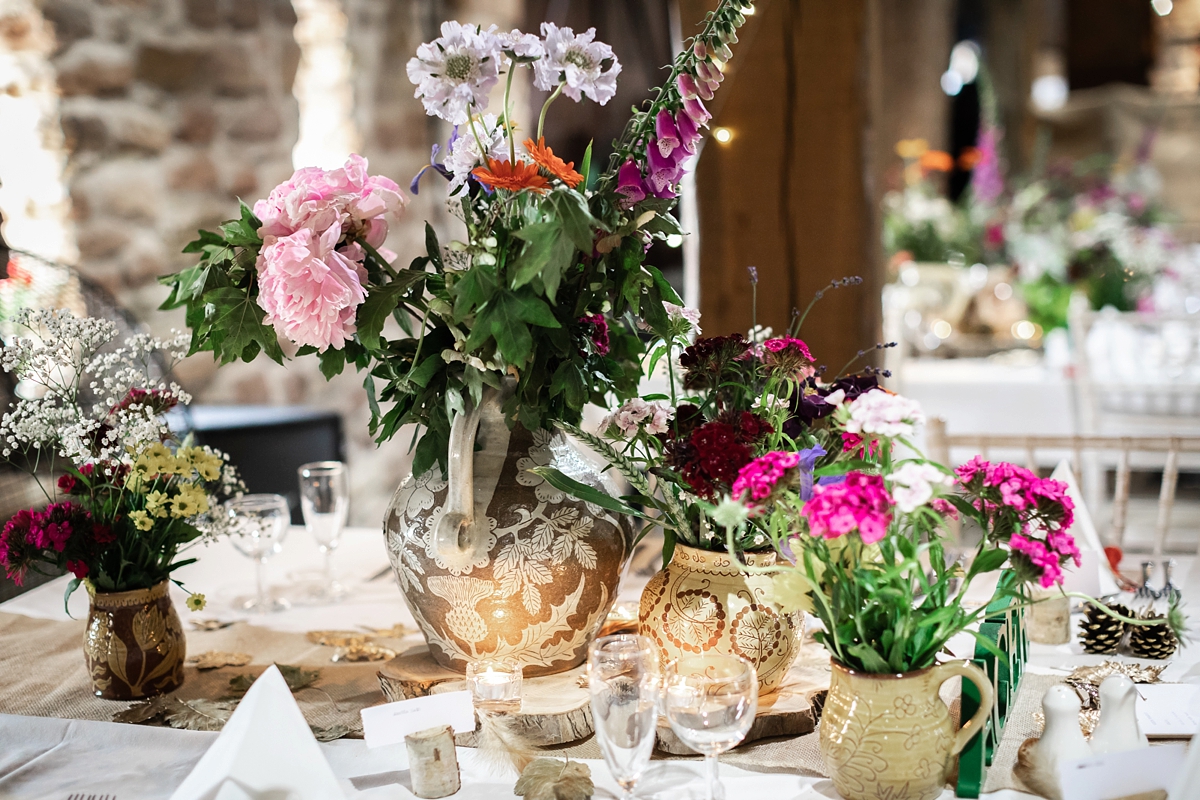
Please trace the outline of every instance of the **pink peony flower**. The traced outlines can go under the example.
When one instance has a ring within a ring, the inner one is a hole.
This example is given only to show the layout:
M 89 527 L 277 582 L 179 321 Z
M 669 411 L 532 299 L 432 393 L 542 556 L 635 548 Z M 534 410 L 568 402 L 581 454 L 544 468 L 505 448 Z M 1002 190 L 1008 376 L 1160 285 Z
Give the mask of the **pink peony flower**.
M 811 535 L 832 539 L 857 531 L 865 544 L 872 544 L 884 538 L 892 518 L 891 509 L 893 502 L 885 487 L 882 476 L 850 471 L 844 482 L 816 487 L 813 497 L 805 505 L 801 513 L 807 519 Z
M 267 244 L 260 252 L 256 266 L 260 288 L 258 302 L 266 313 L 266 322 L 274 326 L 278 332 L 297 344 L 314 346 L 322 352 L 331 346 L 341 349 L 356 330 L 354 323 L 356 309 L 366 299 L 362 284 L 366 277 L 365 269 L 335 249 L 340 237 L 340 228 L 330 226 L 319 237 L 306 228 Z

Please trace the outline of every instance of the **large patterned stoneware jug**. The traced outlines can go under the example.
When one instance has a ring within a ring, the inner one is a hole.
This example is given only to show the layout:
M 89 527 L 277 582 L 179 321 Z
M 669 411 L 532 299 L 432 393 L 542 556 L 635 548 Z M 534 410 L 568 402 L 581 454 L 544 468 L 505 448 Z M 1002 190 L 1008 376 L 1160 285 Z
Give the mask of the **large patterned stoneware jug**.
M 765 694 L 778 688 L 798 655 L 804 630 L 804 614 L 799 612 L 787 614 L 776 611 L 766 597 L 766 581 L 749 576 L 738 567 L 725 552 L 708 551 L 677 544 L 670 562 L 648 582 L 641 597 L 639 612 L 639 633 L 657 644 L 663 664 L 688 655 L 711 652 L 740 656 L 756 666 L 760 692 Z M 777 555 L 773 552 L 743 553 L 746 563 L 756 567 L 773 566 Z
M 396 491 L 385 517 L 385 534 L 389 556 L 406 601 L 439 664 L 460 672 L 472 661 L 492 657 L 516 658 L 528 677 L 566 671 L 584 662 L 587 646 L 611 608 L 633 537 L 629 520 L 565 494 L 526 470 L 538 466 L 553 466 L 574 479 L 607 492 L 615 491 L 598 467 L 561 433 L 507 428 L 501 408 L 502 394 L 489 389 L 477 409 L 457 417 L 451 430 L 447 477 L 436 467 L 418 477 L 409 476 Z

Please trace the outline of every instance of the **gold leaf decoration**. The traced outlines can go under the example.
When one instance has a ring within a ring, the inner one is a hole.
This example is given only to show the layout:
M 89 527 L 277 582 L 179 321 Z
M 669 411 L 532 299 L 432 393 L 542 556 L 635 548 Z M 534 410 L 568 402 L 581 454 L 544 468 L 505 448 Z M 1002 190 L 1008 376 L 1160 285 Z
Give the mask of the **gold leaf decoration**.
M 550 758 L 538 758 L 528 765 L 522 773 L 514 788 L 514 794 L 524 797 L 528 800 L 585 800 L 594 794 L 594 787 L 589 768 L 586 764 L 571 760 L 561 761 Z
M 169 695 L 165 695 L 135 703 L 125 710 L 114 715 L 113 722 L 144 724 L 160 720 L 174 728 L 202 731 L 220 731 L 236 706 L 237 701 L 195 699 L 185 701 Z
M 370 636 L 361 632 L 351 631 L 327 630 L 315 630 L 306 633 L 306 638 L 312 643 L 323 646 L 340 647 L 346 647 L 365 644 L 369 640 Z
M 389 660 L 396 657 L 396 651 L 370 642 L 356 643 L 341 647 L 335 652 L 331 659 L 334 662 L 364 662 Z
M 389 628 L 373 628 L 366 626 L 361 626 L 368 634 L 371 638 L 385 638 L 400 639 L 417 632 L 416 629 L 402 623 L 398 623 Z
M 143 651 L 154 649 L 166 638 L 166 621 L 156 604 L 148 604 L 135 614 L 131 625 L 135 641 Z
M 327 742 L 332 741 L 349 736 L 353 732 L 348 726 L 341 724 L 334 724 L 326 727 L 318 726 L 310 726 L 314 736 L 319 742 Z
M 215 619 L 194 619 L 189 622 L 195 630 L 208 632 L 219 630 L 231 626 L 235 623 L 231 621 L 223 621 Z
M 251 663 L 252 658 L 250 654 L 215 651 L 209 651 L 191 657 L 186 661 L 186 666 L 191 666 L 199 670 L 208 670 L 226 667 L 240 667 Z
M 309 686 L 319 679 L 321 673 L 319 669 L 307 670 L 297 666 L 276 664 L 290 690 L 296 692 Z M 239 697 L 245 694 L 258 677 L 250 674 L 241 674 L 229 680 L 229 691 L 234 697 Z

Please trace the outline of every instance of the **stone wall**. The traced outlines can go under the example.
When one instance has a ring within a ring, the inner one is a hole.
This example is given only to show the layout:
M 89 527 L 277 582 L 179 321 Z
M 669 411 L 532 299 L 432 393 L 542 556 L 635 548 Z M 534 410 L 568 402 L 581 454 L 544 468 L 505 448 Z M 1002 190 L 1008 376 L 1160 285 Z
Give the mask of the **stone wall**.
M 296 12 L 288 0 L 33 0 L 56 37 L 49 53 L 61 96 L 61 126 L 70 155 L 66 175 L 79 251 L 78 269 L 109 290 L 157 333 L 183 326 L 182 314 L 157 311 L 165 293 L 156 278 L 195 263 L 180 251 L 200 227 L 211 227 L 236 214 L 238 197 L 252 203 L 289 175 L 300 126 L 293 84 L 302 55 L 295 36 Z M 346 44 L 351 56 L 352 126 L 373 171 L 390 176 L 403 186 L 429 159 L 430 144 L 447 139 L 449 128 L 425 116 L 403 69 L 419 43 L 433 37 L 442 18 L 514 27 L 523 14 L 521 0 L 441 2 L 437 0 L 339 0 L 346 19 Z M 360 376 L 350 372 L 327 383 L 311 358 L 280 366 L 265 360 L 217 368 L 207 355 L 188 360 L 178 374 L 199 403 L 306 404 L 338 411 L 343 417 L 352 477 L 352 523 L 378 526 L 391 493 L 409 469 L 409 430 L 377 449 L 368 435 L 369 411 Z M 423 221 L 430 220 L 444 240 L 455 232 L 445 209 L 444 186 L 429 179 L 387 241 L 403 265 L 423 251 Z

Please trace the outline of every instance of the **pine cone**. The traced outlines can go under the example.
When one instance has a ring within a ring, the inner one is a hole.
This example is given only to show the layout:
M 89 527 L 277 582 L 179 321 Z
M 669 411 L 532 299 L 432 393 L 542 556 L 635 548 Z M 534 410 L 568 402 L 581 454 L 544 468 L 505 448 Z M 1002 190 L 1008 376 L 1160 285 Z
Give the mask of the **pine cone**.
M 1079 636 L 1084 652 L 1092 654 L 1112 654 L 1116 652 L 1124 636 L 1126 625 L 1103 611 L 1095 605 L 1088 604 L 1085 609 L 1085 618 L 1081 621 Z M 1125 606 L 1118 604 L 1110 605 L 1111 610 L 1128 617 L 1130 613 Z
M 1148 626 L 1138 625 L 1131 626 L 1129 646 L 1131 655 L 1141 658 L 1161 660 L 1169 657 L 1177 650 L 1179 641 L 1168 624 Z M 1155 613 L 1148 608 L 1137 617 L 1141 619 L 1163 619 L 1165 615 Z

